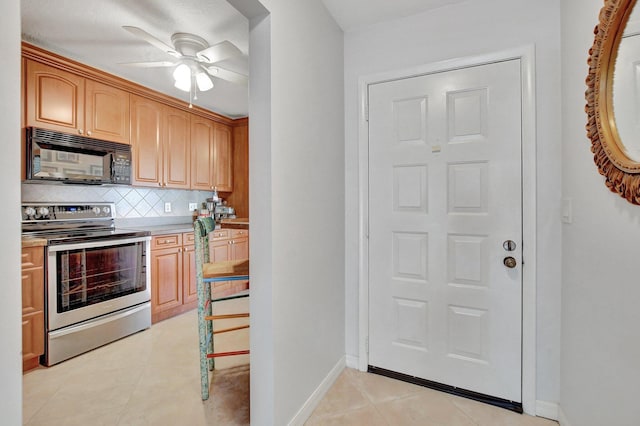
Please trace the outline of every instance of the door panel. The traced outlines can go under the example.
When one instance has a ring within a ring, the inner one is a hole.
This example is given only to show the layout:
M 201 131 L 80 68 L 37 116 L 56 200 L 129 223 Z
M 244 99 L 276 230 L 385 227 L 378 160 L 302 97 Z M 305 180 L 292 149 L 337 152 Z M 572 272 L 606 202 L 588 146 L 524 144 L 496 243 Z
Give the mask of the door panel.
M 512 401 L 521 401 L 521 262 L 522 232 L 521 181 L 521 116 L 520 61 L 514 60 L 371 85 L 369 91 L 369 231 L 370 365 Z M 511 270 L 502 263 L 506 255 L 514 256 L 519 264 Z M 501 246 L 506 239 L 516 241 L 517 250 L 507 253 Z

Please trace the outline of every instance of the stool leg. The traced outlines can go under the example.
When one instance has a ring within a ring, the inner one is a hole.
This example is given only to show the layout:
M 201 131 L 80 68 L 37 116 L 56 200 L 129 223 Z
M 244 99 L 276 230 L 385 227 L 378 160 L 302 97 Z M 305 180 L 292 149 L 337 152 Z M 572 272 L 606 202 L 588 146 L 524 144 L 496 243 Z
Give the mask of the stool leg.
M 207 342 L 207 335 L 208 324 L 211 322 L 205 320 L 206 313 L 202 303 L 198 303 L 198 319 L 199 337 L 200 365 L 201 387 L 201 395 L 203 401 L 209 399 L 209 377 L 207 353 L 208 353 Z M 202 286 L 199 286 L 198 290 L 203 293 Z M 203 301 L 202 297 L 198 300 Z
M 208 353 L 213 353 L 214 351 L 213 321 L 206 320 L 206 327 L 207 335 L 210 336 L 210 341 L 208 347 Z M 205 283 L 205 297 L 207 301 L 211 301 L 211 283 Z M 206 314 L 211 317 L 212 314 L 213 302 L 209 302 L 206 307 Z M 213 371 L 215 367 L 215 363 L 213 358 L 208 359 L 208 370 Z

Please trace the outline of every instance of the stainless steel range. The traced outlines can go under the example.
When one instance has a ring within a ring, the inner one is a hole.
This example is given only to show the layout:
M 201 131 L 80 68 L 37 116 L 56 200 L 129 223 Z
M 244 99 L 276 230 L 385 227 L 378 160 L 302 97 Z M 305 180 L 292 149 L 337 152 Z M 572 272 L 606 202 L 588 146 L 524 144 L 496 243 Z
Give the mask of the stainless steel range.
M 46 293 L 45 298 L 46 320 L 46 338 L 44 362 L 49 366 L 151 326 L 150 291 L 150 235 L 145 231 L 115 229 L 115 207 L 113 203 L 29 203 L 22 205 L 22 235 L 46 239 Z

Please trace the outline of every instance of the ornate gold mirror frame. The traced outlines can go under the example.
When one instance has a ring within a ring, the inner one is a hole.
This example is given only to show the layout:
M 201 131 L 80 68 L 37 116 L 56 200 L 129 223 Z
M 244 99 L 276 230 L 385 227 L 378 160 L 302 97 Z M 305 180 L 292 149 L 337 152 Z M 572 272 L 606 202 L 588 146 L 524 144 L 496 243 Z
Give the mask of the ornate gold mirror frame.
M 640 204 L 640 162 L 633 160 L 627 155 L 616 126 L 613 108 L 613 77 L 618 48 L 627 22 L 636 0 L 606 0 L 599 16 L 599 23 L 594 30 L 595 37 L 593 45 L 589 52 L 589 72 L 586 81 L 588 87 L 585 94 L 587 103 L 585 108 L 588 118 L 586 129 L 592 144 L 591 150 L 594 154 L 594 160 L 600 172 L 605 178 L 605 184 L 610 190 L 619 194 L 633 204 Z

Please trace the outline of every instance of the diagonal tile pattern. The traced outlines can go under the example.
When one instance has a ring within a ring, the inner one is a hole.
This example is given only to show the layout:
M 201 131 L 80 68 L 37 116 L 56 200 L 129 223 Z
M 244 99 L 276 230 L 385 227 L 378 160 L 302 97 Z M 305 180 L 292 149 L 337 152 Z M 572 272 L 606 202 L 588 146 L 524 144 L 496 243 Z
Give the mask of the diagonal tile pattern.
M 72 185 L 22 184 L 22 202 L 115 202 L 117 218 L 122 219 L 146 217 L 192 216 L 187 204 L 195 202 L 200 206 L 212 194 L 206 191 L 197 191 L 147 188 L 127 186 L 94 186 Z M 172 202 L 172 211 L 168 214 L 164 210 L 164 202 Z

